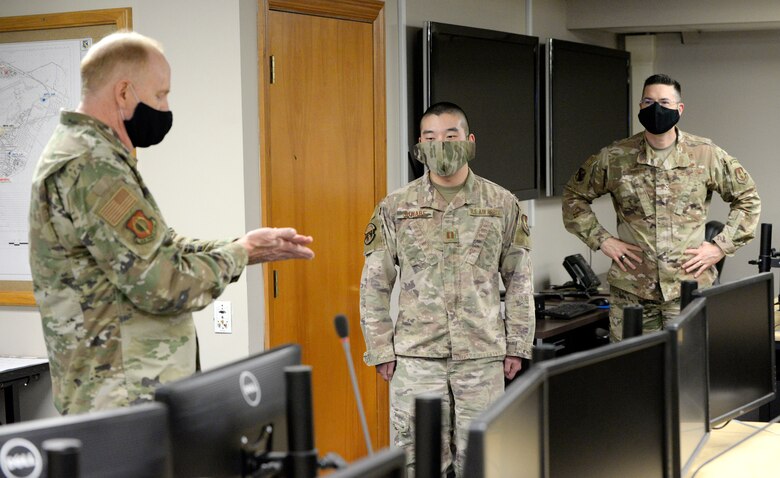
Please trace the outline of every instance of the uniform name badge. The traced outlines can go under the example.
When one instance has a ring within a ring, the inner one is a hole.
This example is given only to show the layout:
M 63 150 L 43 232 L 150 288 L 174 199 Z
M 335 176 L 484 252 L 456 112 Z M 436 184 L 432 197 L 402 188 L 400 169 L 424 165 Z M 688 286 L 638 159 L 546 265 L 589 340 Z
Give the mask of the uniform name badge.
M 410 209 L 406 210 L 400 210 L 396 212 L 396 220 L 417 219 L 428 219 L 433 218 L 433 211 L 429 210 L 417 209 Z

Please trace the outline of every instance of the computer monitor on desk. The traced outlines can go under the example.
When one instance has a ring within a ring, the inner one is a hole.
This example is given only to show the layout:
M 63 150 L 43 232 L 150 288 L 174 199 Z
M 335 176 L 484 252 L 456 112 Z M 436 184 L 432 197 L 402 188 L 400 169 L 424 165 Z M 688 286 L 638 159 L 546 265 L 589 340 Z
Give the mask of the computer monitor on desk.
M 335 472 L 329 475 L 332 478 L 406 478 L 405 454 L 402 449 L 396 448 L 387 448 L 351 464 L 346 468 Z
M 665 328 L 671 336 L 671 361 L 674 375 L 672 381 L 672 405 L 673 423 L 678 424 L 677 429 L 673 431 L 673 447 L 679 450 L 679 454 L 675 454 L 674 468 L 681 470 L 681 475 L 685 477 L 692 461 L 707 439 L 709 431 L 707 331 L 706 298 L 696 298 L 683 309 L 678 317 L 666 324 Z
M 8 478 L 25 477 L 45 477 L 49 472 L 42 444 L 45 440 L 63 438 L 77 439 L 82 443 L 78 455 L 80 475 L 72 478 L 106 477 L 127 478 L 164 478 L 172 476 L 169 458 L 169 439 L 165 407 L 157 403 L 148 403 L 127 408 L 30 421 L 0 426 L 0 477 Z
M 694 291 L 693 295 L 707 298 L 708 347 L 709 359 L 709 412 L 711 425 L 716 425 L 749 412 L 770 401 L 775 397 L 775 366 L 773 300 L 773 273 L 766 272 L 732 282 Z
M 464 476 L 471 478 L 497 478 L 507 476 L 538 477 L 547 477 L 545 441 L 546 411 L 544 389 L 545 373 L 537 367 L 533 367 L 515 380 L 507 389 L 505 394 L 480 415 L 471 422 L 469 427 Z
M 590 350 L 543 362 L 537 365 L 546 372 L 549 476 L 557 478 L 592 476 L 606 478 L 678 476 L 672 466 L 674 450 L 671 445 L 672 416 L 670 402 L 670 376 L 668 368 L 669 334 L 658 332 L 628 339 Z
M 246 471 L 245 452 L 284 451 L 287 447 L 286 392 L 285 367 L 300 364 L 300 346 L 288 345 L 269 350 L 261 354 L 160 387 L 156 390 L 155 399 L 168 405 L 174 473 L 177 478 L 209 476 L 213 477 L 242 476 Z

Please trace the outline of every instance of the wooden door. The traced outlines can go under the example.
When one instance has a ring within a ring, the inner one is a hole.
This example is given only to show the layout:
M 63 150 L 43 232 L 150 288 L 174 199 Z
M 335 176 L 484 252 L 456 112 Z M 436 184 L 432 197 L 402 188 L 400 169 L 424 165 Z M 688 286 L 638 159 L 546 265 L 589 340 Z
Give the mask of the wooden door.
M 348 1 L 302 2 L 303 13 L 291 2 L 269 2 L 266 18 L 264 65 L 268 66 L 261 102 L 264 154 L 262 161 L 265 225 L 295 227 L 302 233 L 314 236 L 314 261 L 290 261 L 266 265 L 267 334 L 269 347 L 292 342 L 302 345 L 303 362 L 312 366 L 316 445 L 320 453 L 337 452 L 350 462 L 367 454 L 343 349 L 334 329 L 334 315 L 345 314 L 349 320 L 352 355 L 375 449 L 388 445 L 387 389 L 374 370 L 361 362 L 365 348 L 359 325 L 359 284 L 363 261 L 363 232 L 376 203 L 385 193 L 384 48 L 381 3 Z M 374 5 L 374 14 L 366 17 L 365 6 Z

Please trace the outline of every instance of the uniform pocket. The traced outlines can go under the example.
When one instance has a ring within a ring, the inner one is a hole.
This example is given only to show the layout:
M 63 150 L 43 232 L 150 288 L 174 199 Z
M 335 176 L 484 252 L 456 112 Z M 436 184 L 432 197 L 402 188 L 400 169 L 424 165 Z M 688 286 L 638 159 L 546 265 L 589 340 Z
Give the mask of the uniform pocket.
M 409 219 L 401 222 L 398 235 L 398 255 L 401 268 L 408 267 L 412 269 L 414 273 L 419 272 L 432 263 L 428 238 L 420 224 L 420 219 Z
M 414 441 L 414 429 L 412 417 L 409 413 L 403 410 L 396 409 L 392 409 L 391 419 L 391 423 L 395 432 L 395 446 L 402 448 L 412 445 Z
M 467 254 L 466 259 L 467 263 L 489 271 L 494 271 L 498 270 L 498 264 L 502 248 L 502 218 L 488 217 L 490 218 L 483 218 Z

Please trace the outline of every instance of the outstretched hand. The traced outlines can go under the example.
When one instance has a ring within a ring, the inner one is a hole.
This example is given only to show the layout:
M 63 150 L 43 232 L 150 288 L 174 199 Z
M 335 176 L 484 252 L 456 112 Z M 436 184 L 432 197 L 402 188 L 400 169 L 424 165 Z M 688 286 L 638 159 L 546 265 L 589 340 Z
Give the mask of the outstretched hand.
M 265 227 L 250 231 L 237 241 L 247 250 L 249 258 L 248 264 L 252 264 L 292 259 L 310 259 L 314 258 L 314 252 L 306 246 L 313 242 L 313 237 L 300 235 L 292 228 L 269 228 Z

